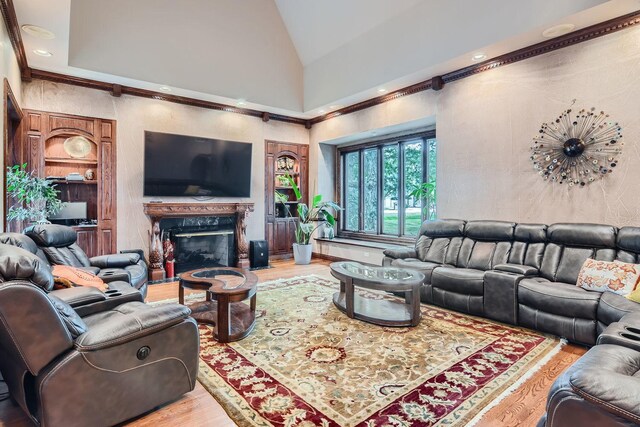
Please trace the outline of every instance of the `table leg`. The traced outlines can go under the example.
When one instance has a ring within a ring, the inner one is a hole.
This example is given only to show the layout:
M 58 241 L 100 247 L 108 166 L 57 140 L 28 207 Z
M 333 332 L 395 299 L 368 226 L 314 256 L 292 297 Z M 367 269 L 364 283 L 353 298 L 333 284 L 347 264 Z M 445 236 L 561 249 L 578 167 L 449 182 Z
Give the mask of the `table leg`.
M 354 311 L 354 287 L 352 278 L 347 277 L 345 281 L 345 295 L 346 313 L 349 318 L 355 318 Z
M 218 321 L 217 328 L 218 342 L 225 343 L 229 342 L 230 328 L 230 306 L 229 301 L 227 295 L 219 295 L 217 302 L 217 315 Z
M 405 301 L 406 304 L 412 304 L 413 300 L 413 291 L 408 291 L 404 293 Z
M 255 313 L 256 308 L 256 304 L 257 294 L 255 294 L 251 297 L 250 302 L 250 309 L 252 313 Z
M 413 289 L 410 293 L 412 298 L 412 315 L 411 326 L 417 326 L 420 322 L 421 318 L 421 314 L 420 295 L 419 287 Z
M 179 284 L 179 304 L 184 305 L 184 288 L 181 282 Z
M 345 292 L 345 285 L 344 281 L 340 281 L 340 293 L 344 294 Z

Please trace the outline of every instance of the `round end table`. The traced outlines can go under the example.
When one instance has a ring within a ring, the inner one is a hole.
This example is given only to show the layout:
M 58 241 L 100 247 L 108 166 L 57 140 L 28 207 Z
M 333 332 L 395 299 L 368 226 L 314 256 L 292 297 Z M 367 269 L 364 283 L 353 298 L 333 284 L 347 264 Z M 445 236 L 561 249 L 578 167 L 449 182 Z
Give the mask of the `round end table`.
M 179 285 L 179 303 L 184 305 L 184 289 L 201 290 L 206 292 L 206 300 L 188 305 L 192 312 L 192 316 L 196 321 L 214 326 L 215 340 L 224 343 L 240 340 L 248 336 L 255 326 L 256 295 L 258 278 L 255 274 L 244 269 L 231 267 L 214 267 L 195 270 L 180 274 Z M 219 276 L 236 276 L 237 280 L 227 281 Z M 242 301 L 250 299 L 249 306 Z

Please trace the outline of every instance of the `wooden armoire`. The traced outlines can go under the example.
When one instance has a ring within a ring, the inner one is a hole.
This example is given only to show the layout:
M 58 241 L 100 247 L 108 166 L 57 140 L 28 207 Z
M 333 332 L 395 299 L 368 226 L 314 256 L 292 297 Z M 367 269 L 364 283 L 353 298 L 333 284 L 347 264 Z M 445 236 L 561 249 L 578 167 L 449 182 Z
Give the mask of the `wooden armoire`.
M 295 241 L 295 228 L 297 221 L 297 208 L 298 202 L 308 203 L 308 145 L 271 141 L 266 141 L 265 158 L 266 191 L 265 195 L 266 237 L 269 247 L 269 254 L 275 258 L 292 256 L 292 245 Z M 297 201 L 292 188 L 286 179 L 287 173 L 295 180 L 302 194 L 301 200 Z M 287 198 L 286 204 L 276 199 L 276 191 Z
M 60 191 L 60 199 L 64 202 L 87 202 L 87 221 L 93 223 L 73 227 L 78 235 L 78 244 L 89 256 L 93 256 L 113 253 L 117 252 L 116 229 L 116 216 L 117 212 L 116 197 L 116 122 L 111 120 L 32 110 L 25 110 L 21 126 L 23 132 L 22 162 L 26 162 L 29 170 L 33 170 L 39 177 L 58 177 L 63 179 L 55 179 L 56 189 Z M 65 142 L 74 137 L 83 137 L 90 142 L 84 145 L 86 153 L 69 152 L 69 142 L 65 147 Z M 80 174 L 84 179 L 76 181 L 69 181 L 63 178 L 74 172 Z

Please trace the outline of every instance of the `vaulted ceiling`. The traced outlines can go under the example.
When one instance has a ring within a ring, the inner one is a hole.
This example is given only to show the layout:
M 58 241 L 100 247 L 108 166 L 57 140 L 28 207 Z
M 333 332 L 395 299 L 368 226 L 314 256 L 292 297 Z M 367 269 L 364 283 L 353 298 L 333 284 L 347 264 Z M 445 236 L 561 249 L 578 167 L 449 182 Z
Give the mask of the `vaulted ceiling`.
M 300 117 L 309 117 L 377 95 L 383 90 L 392 90 L 471 64 L 473 54 L 480 52 L 492 57 L 544 40 L 542 30 L 558 24 L 571 23 L 578 29 L 640 9 L 640 0 L 473 0 L 108 0 L 14 0 L 19 23 L 37 25 L 55 32 L 56 38 L 49 40 L 22 33 L 30 67 L 153 90 L 165 85 L 175 94 L 219 102 L 234 103 Z M 42 57 L 32 52 L 37 49 L 49 50 L 54 56 Z

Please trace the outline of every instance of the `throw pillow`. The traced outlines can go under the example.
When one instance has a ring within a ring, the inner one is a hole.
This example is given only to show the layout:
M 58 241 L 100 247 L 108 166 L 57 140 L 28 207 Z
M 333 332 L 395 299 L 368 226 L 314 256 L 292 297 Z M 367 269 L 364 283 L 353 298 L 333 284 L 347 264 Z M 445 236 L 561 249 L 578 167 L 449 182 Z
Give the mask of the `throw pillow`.
M 625 296 L 634 291 L 640 279 L 640 265 L 615 261 L 610 262 L 591 259 L 587 259 L 583 265 L 578 276 L 577 282 L 577 286 L 589 291 L 610 292 Z
M 67 288 L 75 286 L 88 286 L 97 288 L 103 292 L 107 291 L 108 287 L 99 277 L 92 273 L 76 267 L 59 265 L 55 265 L 52 269 L 55 285 L 59 288 Z

